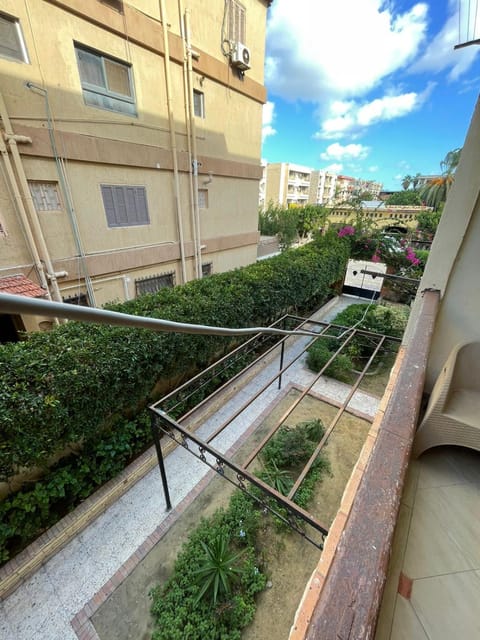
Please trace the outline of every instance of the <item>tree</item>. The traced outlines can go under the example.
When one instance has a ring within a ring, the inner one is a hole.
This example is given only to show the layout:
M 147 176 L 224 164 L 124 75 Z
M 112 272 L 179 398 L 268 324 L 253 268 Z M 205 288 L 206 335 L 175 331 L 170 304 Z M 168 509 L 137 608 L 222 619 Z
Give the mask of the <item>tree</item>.
M 368 191 L 364 191 L 359 194 L 359 197 L 361 201 L 371 201 L 375 200 L 373 194 Z
M 438 226 L 442 212 L 438 211 L 431 212 L 429 211 L 425 211 L 418 214 L 417 219 L 417 229 L 422 232 L 428 234 L 434 235 Z
M 420 195 L 428 206 L 432 206 L 436 212 L 440 209 L 442 204 L 446 202 L 447 197 L 455 178 L 455 172 L 459 162 L 461 151 L 461 147 L 448 152 L 444 159 L 440 163 L 442 175 L 433 179 L 421 190 Z
M 421 176 L 421 175 L 418 171 L 412 179 L 412 185 L 414 190 L 416 190 L 418 185 L 419 180 Z
M 404 190 L 407 190 L 409 187 L 412 181 L 412 176 L 411 176 L 407 174 L 407 175 L 404 176 L 401 183 Z
M 385 200 L 386 205 L 396 205 L 415 206 L 422 205 L 422 199 L 418 191 L 412 190 L 405 190 L 403 191 L 395 192 L 388 197 L 386 201 Z

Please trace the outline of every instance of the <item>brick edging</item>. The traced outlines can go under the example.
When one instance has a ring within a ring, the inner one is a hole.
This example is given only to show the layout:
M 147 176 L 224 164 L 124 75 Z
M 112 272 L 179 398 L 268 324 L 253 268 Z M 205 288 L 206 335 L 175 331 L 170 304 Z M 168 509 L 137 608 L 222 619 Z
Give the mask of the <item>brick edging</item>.
M 214 470 L 210 470 L 168 515 L 121 566 L 113 575 L 71 620 L 71 625 L 79 640 L 100 640 L 91 619 L 98 610 L 133 571 L 192 503 L 197 496 L 203 491 L 217 474 Z M 235 442 L 228 450 L 225 455 L 229 457 L 235 454 L 246 442 L 270 413 L 274 405 L 284 399 L 294 385 L 290 382 L 281 392 L 278 397 L 271 401 L 250 426 Z

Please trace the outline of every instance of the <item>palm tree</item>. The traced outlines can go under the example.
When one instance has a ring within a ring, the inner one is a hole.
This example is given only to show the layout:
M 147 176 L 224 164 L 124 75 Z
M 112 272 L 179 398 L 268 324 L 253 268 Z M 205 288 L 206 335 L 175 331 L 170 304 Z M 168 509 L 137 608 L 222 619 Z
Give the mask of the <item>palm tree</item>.
M 414 177 L 413 175 L 412 181 L 413 189 L 416 190 L 421 175 L 418 171 Z
M 447 153 L 447 154 L 440 164 L 442 171 L 442 175 L 429 181 L 421 191 L 420 195 L 427 205 L 433 207 L 435 211 L 439 210 L 441 206 L 446 200 L 450 189 L 454 181 L 456 168 L 459 162 L 461 152 L 461 148 L 457 148 Z
M 406 174 L 402 180 L 402 183 L 401 183 L 404 190 L 407 190 L 409 187 L 412 181 L 412 176 L 411 176 L 407 174 L 407 176 Z

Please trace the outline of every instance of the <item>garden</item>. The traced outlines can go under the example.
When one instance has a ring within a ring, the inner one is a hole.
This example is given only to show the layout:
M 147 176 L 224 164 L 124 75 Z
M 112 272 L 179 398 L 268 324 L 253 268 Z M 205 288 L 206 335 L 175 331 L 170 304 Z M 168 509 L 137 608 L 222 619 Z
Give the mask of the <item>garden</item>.
M 153 333 L 149 331 L 70 322 L 47 333 L 30 334 L 23 342 L 5 344 L 0 347 L 0 416 L 2 439 L 0 449 L 0 476 L 3 499 L 0 503 L 0 562 L 7 561 L 107 481 L 116 475 L 152 443 L 146 405 L 238 344 L 238 340 L 219 337 Z M 169 289 L 110 307 L 121 312 L 205 324 L 228 326 L 268 325 L 289 310 L 296 312 L 317 308 L 332 295 L 332 286 L 342 278 L 348 256 L 348 245 L 333 233 L 299 249 L 291 250 L 269 260 Z
M 240 343 L 237 339 L 199 336 L 154 334 L 145 330 L 124 329 L 71 322 L 48 333 L 34 334 L 23 342 L 0 347 L 0 392 L 2 431 L 0 462 L 3 496 L 0 506 L 0 562 L 6 562 L 152 445 L 147 405 Z M 318 555 L 307 542 L 270 516 L 266 517 L 254 498 L 236 491 L 194 529 L 182 549 L 174 545 L 177 559 L 159 586 L 150 585 L 156 640 L 180 638 L 254 638 L 259 624 L 267 634 L 272 624 L 271 611 L 276 608 L 278 621 L 293 620 L 294 610 Z M 349 254 L 373 249 L 352 231 L 319 234 L 311 244 L 260 263 L 110 307 L 116 311 L 221 326 L 267 325 L 286 312 L 306 313 L 326 303 L 335 284 L 342 280 Z M 367 421 L 346 414 L 295 495 L 295 502 L 330 525 L 369 426 Z M 285 496 L 318 442 L 334 407 L 308 395 L 298 408 L 295 421 L 282 427 L 261 454 L 255 474 Z M 333 322 L 401 338 L 408 317 L 404 307 L 397 305 L 351 305 Z M 327 370 L 326 375 L 350 384 L 372 353 L 372 341 L 359 334 Z M 375 375 L 361 383 L 364 389 L 380 396 L 399 343 L 387 340 L 376 362 Z M 338 335 L 333 334 L 310 348 L 306 362 L 313 371 L 319 371 L 338 347 Z M 400 243 L 389 245 L 388 240 L 376 243 L 373 255 L 389 255 L 420 268 L 422 259 Z M 232 374 L 231 370 L 215 382 L 220 385 Z M 344 438 L 343 448 L 336 450 L 336 441 Z M 291 583 L 285 591 L 285 575 Z

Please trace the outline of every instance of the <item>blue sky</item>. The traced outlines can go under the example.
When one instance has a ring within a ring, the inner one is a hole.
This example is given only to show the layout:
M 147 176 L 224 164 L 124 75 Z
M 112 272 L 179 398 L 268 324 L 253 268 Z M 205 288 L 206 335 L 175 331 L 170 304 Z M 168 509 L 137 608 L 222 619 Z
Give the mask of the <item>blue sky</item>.
M 262 157 L 269 162 L 290 162 L 318 169 L 328 168 L 339 173 L 383 182 L 385 189 L 401 189 L 401 178 L 406 174 L 431 174 L 440 172 L 439 164 L 449 150 L 462 146 L 477 99 L 480 82 L 480 47 L 476 45 L 455 51 L 454 45 L 480 35 L 480 0 L 467 0 L 463 4 L 471 10 L 469 20 L 465 9 L 459 13 L 459 0 L 430 0 L 423 2 L 394 0 L 274 0 L 269 12 L 267 33 L 266 80 L 268 102 L 264 109 L 264 138 Z

